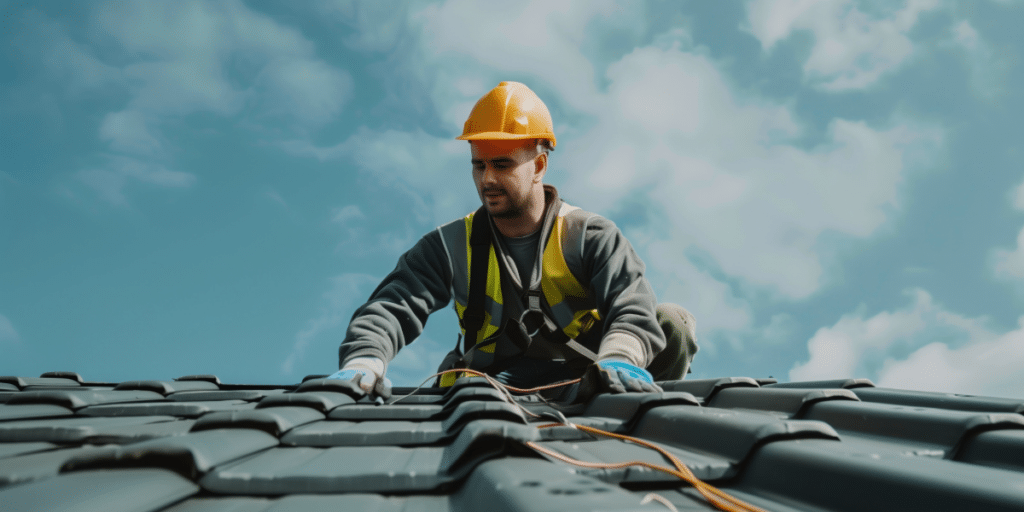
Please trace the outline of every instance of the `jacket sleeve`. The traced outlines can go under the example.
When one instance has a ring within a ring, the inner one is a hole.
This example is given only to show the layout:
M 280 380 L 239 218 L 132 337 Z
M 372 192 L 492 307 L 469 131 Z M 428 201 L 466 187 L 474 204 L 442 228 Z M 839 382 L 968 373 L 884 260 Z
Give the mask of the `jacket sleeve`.
M 391 361 L 402 348 L 416 339 L 422 332 L 430 314 L 443 308 L 450 302 L 451 271 L 448 259 L 439 233 L 435 230 L 421 238 L 412 248 L 400 257 L 394 270 L 384 278 L 365 304 L 355 311 L 339 350 L 339 367 L 343 367 L 346 362 L 356 357 L 377 357 L 386 363 Z
M 657 299 L 649 282 L 644 275 L 645 266 L 629 242 L 613 222 L 595 214 L 588 219 L 582 243 L 582 263 L 584 275 L 590 276 L 590 285 L 605 327 L 599 350 L 599 356 L 603 358 L 610 356 L 621 357 L 640 367 L 645 367 L 666 347 L 666 340 L 656 318 Z

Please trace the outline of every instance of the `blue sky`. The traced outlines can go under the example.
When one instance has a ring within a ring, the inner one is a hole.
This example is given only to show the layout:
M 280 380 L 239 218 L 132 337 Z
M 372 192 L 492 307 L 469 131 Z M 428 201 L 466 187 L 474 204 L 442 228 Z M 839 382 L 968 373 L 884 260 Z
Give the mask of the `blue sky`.
M 902 388 L 1018 396 L 1024 377 L 1024 177 L 1022 70 L 1024 4 L 1019 1 L 947 1 L 549 2 L 448 2 L 0 2 L 0 373 L 31 376 L 50 370 L 76 370 L 89 380 L 112 381 L 212 373 L 230 382 L 297 382 L 303 375 L 335 371 L 338 347 L 352 312 L 420 235 L 477 207 L 466 142 L 454 140 L 475 100 L 501 80 L 524 81 L 552 110 L 558 142 L 547 178 L 569 202 L 616 221 L 645 261 L 659 301 L 680 303 L 696 314 L 700 346 L 692 378 L 741 375 L 795 380 L 858 377 Z M 424 379 L 455 342 L 456 320 L 449 308 L 432 316 L 424 335 L 392 362 L 388 375 L 400 386 Z

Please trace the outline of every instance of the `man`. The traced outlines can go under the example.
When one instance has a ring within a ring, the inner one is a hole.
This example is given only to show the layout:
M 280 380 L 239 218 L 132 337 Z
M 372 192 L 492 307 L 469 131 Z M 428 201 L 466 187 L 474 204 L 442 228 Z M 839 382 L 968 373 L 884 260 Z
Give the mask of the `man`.
M 548 168 L 548 154 L 556 145 L 550 113 L 540 98 L 520 82 L 502 82 L 478 101 L 465 124 L 461 140 L 470 141 L 472 174 L 482 205 L 476 212 L 435 229 L 399 258 L 397 266 L 373 292 L 368 302 L 355 312 L 339 351 L 340 370 L 329 378 L 353 380 L 368 393 L 386 396 L 390 391 L 385 366 L 405 345 L 420 336 L 428 316 L 453 301 L 462 331 L 456 347 L 441 364 L 440 370 L 459 368 L 479 369 L 506 384 L 525 389 L 593 374 L 600 389 L 613 392 L 661 390 L 653 381 L 683 379 L 696 350 L 693 316 L 676 304 L 657 304 L 642 262 L 612 221 L 561 202 L 555 188 L 542 182 Z M 458 374 L 452 372 L 438 379 L 438 386 L 450 386 Z

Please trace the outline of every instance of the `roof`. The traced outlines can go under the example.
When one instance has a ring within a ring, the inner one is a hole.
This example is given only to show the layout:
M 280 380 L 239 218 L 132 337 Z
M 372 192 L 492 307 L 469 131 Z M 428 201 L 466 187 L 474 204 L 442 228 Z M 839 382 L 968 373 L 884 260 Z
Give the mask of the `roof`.
M 666 473 L 636 466 L 610 469 L 580 467 L 537 453 L 528 443 L 592 464 L 639 460 L 665 467 L 668 461 L 651 449 L 566 427 L 539 428 L 556 410 L 532 397 L 517 398 L 516 402 L 545 419 L 530 418 L 480 378 L 460 379 L 451 390 L 424 389 L 398 403 L 376 406 L 346 382 L 313 377 L 293 386 L 232 385 L 205 374 L 168 381 L 90 382 L 71 372 L 51 372 L 38 377 L 0 377 L 0 510 L 151 511 L 483 511 L 670 510 L 707 510 L 713 509 L 693 487 Z M 767 510 L 1024 510 L 1024 400 L 881 389 L 864 379 L 788 383 L 735 377 L 663 382 L 664 392 L 602 395 L 566 414 L 573 423 L 627 434 L 659 445 L 680 459 L 698 477 L 736 497 Z M 413 391 L 397 387 L 396 396 Z

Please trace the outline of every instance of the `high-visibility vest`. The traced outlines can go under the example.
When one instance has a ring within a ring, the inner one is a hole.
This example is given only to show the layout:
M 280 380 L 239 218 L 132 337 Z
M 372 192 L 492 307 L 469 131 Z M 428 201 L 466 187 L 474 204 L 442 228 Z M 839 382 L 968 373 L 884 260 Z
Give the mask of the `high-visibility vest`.
M 540 285 L 541 309 L 566 337 L 574 339 L 590 330 L 600 319 L 595 300 L 570 270 L 566 260 L 567 255 L 576 261 L 581 261 L 581 243 L 569 244 L 570 240 L 578 242 L 588 218 L 594 215 L 560 201 L 558 212 L 551 225 L 542 254 L 542 272 Z M 481 369 L 509 354 L 517 353 L 505 333 L 506 315 L 521 312 L 528 307 L 514 294 L 502 289 L 503 278 L 495 248 L 491 243 L 488 259 L 487 278 L 483 308 L 485 321 L 477 333 L 468 333 L 462 328 L 462 334 L 467 340 L 467 345 L 476 347 L 469 368 Z M 475 212 L 463 217 L 462 222 L 455 221 L 439 228 L 451 266 L 453 277 L 450 290 L 453 298 L 453 305 L 461 324 L 469 301 L 470 269 L 473 248 L 470 243 Z M 523 283 L 525 290 L 531 283 Z M 518 317 L 507 320 L 517 321 Z

